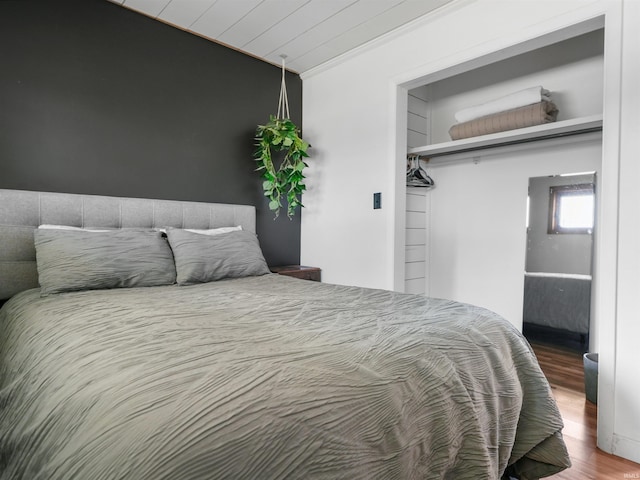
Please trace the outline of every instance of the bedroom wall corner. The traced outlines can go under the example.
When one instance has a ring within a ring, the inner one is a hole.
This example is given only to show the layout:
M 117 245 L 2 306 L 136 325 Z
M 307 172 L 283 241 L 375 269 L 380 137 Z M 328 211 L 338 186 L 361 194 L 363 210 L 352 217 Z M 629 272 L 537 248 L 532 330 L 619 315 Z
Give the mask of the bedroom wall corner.
M 285 215 L 275 221 L 263 194 L 253 158 L 255 127 L 266 122 L 277 106 L 281 73 L 280 68 L 104 0 L 31 0 L 8 0 L 0 2 L 0 61 L 0 188 L 255 205 L 257 209 L 257 231 L 269 264 L 299 264 L 300 246 L 300 215 L 289 221 Z M 298 75 L 286 75 L 293 122 L 302 124 L 302 83 Z

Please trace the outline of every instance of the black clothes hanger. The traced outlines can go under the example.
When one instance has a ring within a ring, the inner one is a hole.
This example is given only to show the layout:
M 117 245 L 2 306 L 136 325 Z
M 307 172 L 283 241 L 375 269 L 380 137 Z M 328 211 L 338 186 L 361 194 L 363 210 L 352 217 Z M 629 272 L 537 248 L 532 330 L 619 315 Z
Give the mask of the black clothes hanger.
M 408 157 L 408 161 L 406 177 L 406 182 L 407 186 L 418 187 L 425 187 L 430 188 L 435 186 L 435 182 L 422 167 L 420 161 L 420 157 L 417 155 L 412 155 Z

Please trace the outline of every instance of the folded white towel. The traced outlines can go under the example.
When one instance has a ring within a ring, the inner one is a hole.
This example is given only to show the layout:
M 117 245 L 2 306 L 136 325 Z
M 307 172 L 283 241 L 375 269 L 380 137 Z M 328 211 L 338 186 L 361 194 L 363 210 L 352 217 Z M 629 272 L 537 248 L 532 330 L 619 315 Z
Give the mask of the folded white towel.
M 519 91 L 482 104 L 463 109 L 455 113 L 455 117 L 457 122 L 461 123 L 473 120 L 478 118 L 516 108 L 541 102 L 542 100 L 550 101 L 550 92 L 539 85 Z

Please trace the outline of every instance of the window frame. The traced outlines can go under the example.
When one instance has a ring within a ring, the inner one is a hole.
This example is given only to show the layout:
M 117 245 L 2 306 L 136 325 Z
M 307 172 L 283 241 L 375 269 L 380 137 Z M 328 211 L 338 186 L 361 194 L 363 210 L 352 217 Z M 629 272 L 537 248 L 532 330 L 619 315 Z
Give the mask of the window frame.
M 573 228 L 561 227 L 559 223 L 560 213 L 560 199 L 566 196 L 590 194 L 594 196 L 594 210 L 595 208 L 595 183 L 583 183 L 581 184 L 575 184 L 551 186 L 549 189 L 549 199 L 548 234 L 592 234 L 594 227 L 577 227 Z M 595 223 L 595 210 L 594 213 L 594 225 Z

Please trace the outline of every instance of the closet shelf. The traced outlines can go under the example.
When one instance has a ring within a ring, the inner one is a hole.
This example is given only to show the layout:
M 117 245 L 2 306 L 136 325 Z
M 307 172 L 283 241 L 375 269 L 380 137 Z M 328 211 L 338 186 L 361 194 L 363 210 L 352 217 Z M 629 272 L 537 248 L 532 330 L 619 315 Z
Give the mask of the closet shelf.
M 408 149 L 408 154 L 432 158 L 434 157 L 498 147 L 559 137 L 592 132 L 602 130 L 603 119 L 602 114 L 588 116 L 518 129 L 475 137 L 412 148 Z

